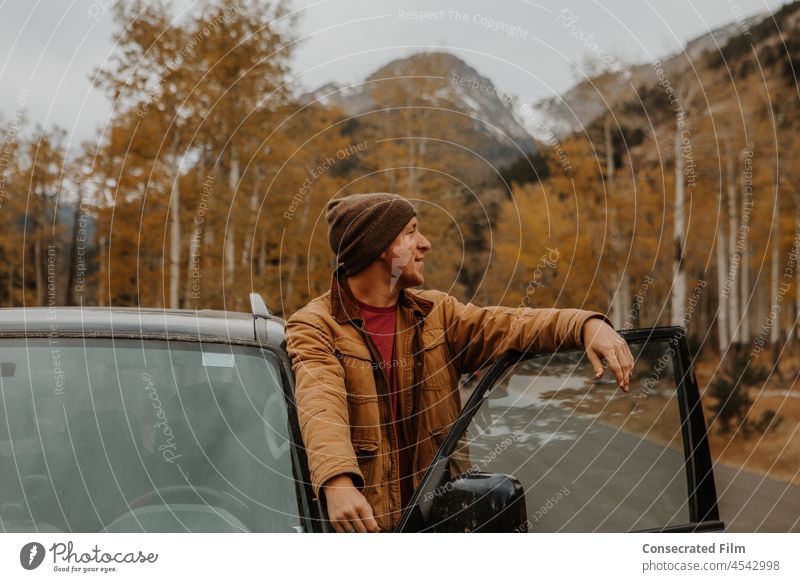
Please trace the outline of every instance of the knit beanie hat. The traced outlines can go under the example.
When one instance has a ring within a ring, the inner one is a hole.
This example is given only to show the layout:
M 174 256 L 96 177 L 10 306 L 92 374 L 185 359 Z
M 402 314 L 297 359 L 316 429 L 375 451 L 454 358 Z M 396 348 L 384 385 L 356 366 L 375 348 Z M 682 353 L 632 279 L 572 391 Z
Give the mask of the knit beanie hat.
M 387 248 L 413 217 L 418 213 L 410 202 L 399 195 L 388 193 L 357 194 L 331 200 L 327 205 L 328 238 L 331 249 L 336 254 L 338 263 L 344 266 L 347 277 L 353 275 L 369 265 Z

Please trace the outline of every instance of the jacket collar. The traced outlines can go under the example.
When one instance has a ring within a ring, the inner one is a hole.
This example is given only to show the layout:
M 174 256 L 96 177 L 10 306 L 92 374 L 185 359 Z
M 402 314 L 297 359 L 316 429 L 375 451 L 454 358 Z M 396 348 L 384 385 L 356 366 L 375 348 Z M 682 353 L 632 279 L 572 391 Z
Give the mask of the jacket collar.
M 331 316 L 339 323 L 344 323 L 350 320 L 364 321 L 359 306 L 348 285 L 343 266 L 339 266 L 332 274 L 330 294 L 331 300 Z M 433 307 L 433 302 L 422 298 L 405 290 L 401 290 L 399 295 L 398 302 L 400 306 L 426 317 Z

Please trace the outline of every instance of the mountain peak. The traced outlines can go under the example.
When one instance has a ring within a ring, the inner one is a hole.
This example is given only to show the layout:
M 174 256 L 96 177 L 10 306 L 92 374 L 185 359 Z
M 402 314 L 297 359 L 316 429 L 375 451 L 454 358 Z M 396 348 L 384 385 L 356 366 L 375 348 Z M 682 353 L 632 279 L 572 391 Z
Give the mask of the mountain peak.
M 409 105 L 424 105 L 463 112 L 473 117 L 475 131 L 495 142 L 494 152 L 505 151 L 500 157 L 504 162 L 519 155 L 519 148 L 528 153 L 536 148 L 533 139 L 515 117 L 513 106 L 514 99 L 497 90 L 492 81 L 454 54 L 444 51 L 427 51 L 392 60 L 367 76 L 363 83 L 341 88 L 337 83 L 329 83 L 301 97 L 305 103 L 316 101 L 328 106 L 337 105 L 348 115 L 355 116 L 372 110 L 399 105 L 397 100 L 407 100 Z

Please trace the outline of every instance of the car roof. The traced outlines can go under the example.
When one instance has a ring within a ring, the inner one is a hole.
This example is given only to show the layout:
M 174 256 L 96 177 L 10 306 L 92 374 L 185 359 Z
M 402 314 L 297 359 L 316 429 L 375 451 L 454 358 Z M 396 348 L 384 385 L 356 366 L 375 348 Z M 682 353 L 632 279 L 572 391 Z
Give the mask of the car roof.
M 262 322 L 262 343 L 279 347 L 283 340 L 284 320 L 271 315 L 267 318 L 257 317 L 248 313 L 218 310 L 193 310 L 125 307 L 25 307 L 0 309 L 0 336 L 13 337 L 32 337 L 48 335 L 95 337 L 161 337 L 179 339 L 213 341 L 256 342 L 256 324 Z

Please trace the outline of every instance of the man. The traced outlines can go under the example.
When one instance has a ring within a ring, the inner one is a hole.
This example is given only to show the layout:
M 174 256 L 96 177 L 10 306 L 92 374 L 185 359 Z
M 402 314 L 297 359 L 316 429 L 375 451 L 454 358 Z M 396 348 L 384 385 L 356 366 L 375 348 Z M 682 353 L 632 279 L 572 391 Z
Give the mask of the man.
M 584 346 L 597 378 L 602 377 L 604 357 L 621 388 L 627 392 L 633 359 L 627 345 L 601 313 L 575 309 L 546 309 L 491 307 L 481 308 L 436 290 L 411 290 L 424 282 L 424 255 L 432 246 L 420 231 L 415 209 L 409 201 L 393 193 L 358 194 L 330 201 L 327 208 L 328 238 L 338 263 L 329 290 L 292 315 L 286 324 L 287 346 L 296 378 L 296 398 L 301 432 L 307 452 L 314 495 L 324 494 L 330 519 L 336 532 L 364 532 L 391 531 L 460 409 L 458 381 L 462 373 L 473 373 L 508 350 L 547 352 Z

